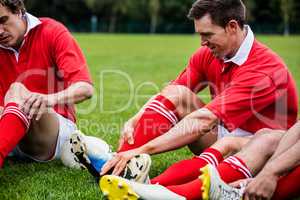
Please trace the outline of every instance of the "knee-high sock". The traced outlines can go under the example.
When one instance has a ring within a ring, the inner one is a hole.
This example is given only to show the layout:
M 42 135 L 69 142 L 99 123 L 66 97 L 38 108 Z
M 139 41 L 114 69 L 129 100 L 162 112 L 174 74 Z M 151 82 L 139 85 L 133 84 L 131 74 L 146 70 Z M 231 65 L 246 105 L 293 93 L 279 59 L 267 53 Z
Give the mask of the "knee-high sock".
M 12 151 L 23 137 L 29 127 L 29 121 L 25 114 L 18 108 L 17 104 L 14 103 L 10 103 L 5 106 L 3 113 L 0 120 L 0 167 L 4 166 L 3 165 L 4 160 L 8 154 Z
M 296 168 L 292 171 L 292 172 L 285 176 L 279 179 L 276 190 L 274 194 L 272 199 L 275 200 L 288 199 L 292 199 L 300 196 L 300 185 L 299 181 L 300 177 L 300 166 Z
M 175 110 L 176 109 L 173 103 L 162 95 L 159 95 L 149 103 L 144 112 L 140 118 L 134 130 L 134 143 L 135 144 L 131 145 L 126 142 L 123 145 L 120 150 L 120 152 L 125 151 L 139 147 L 159 136 L 167 132 L 171 128 L 178 122 L 178 116 Z
M 230 156 L 218 165 L 217 168 L 218 171 L 222 180 L 228 183 L 241 179 L 247 178 L 251 178 L 252 176 L 250 171 L 243 161 L 240 159 L 234 156 Z M 167 186 L 167 190 L 168 189 L 175 193 L 185 197 L 189 200 L 201 200 L 202 198 L 201 188 L 202 186 L 201 180 L 198 177 L 197 179 L 181 185 Z
M 239 180 L 239 179 L 252 178 L 252 174 L 248 167 L 247 166 L 243 161 L 243 160 L 235 156 L 231 156 L 227 158 L 217 166 L 219 167 L 217 168 L 221 178 L 224 182 L 229 183 Z
M 188 200 L 201 200 L 202 198 L 202 194 L 201 190 L 202 184 L 201 180 L 198 178 L 196 179 L 194 179 L 194 180 L 184 184 L 171 186 L 167 186 L 166 188 L 171 191 L 179 195 L 184 197 Z
M 296 167 L 292 172 L 287 175 L 280 178 L 277 185 L 275 192 L 272 198 L 273 200 L 292 199 L 300 196 L 300 185 L 299 181 L 300 177 L 300 167 Z M 228 160 L 227 159 L 222 163 L 218 166 L 218 170 L 222 179 L 226 182 L 229 183 L 240 179 L 247 178 L 251 178 L 251 173 L 241 159 L 239 159 L 236 157 L 230 158 L 229 156 Z M 236 166 L 232 165 L 229 163 L 234 163 L 239 165 Z M 235 170 L 229 170 L 231 166 Z M 225 162 L 228 161 L 229 160 L 231 162 Z M 237 163 L 240 162 L 240 164 Z
M 200 156 L 196 156 L 191 159 L 181 161 L 177 163 L 176 163 L 170 167 L 164 172 L 151 180 L 151 183 L 154 184 L 158 183 L 163 186 L 176 185 L 187 183 L 198 178 L 200 174 L 200 170 L 198 170 L 208 164 L 211 164 L 216 167 L 223 159 L 223 157 L 221 153 L 217 150 L 212 148 L 207 148 Z

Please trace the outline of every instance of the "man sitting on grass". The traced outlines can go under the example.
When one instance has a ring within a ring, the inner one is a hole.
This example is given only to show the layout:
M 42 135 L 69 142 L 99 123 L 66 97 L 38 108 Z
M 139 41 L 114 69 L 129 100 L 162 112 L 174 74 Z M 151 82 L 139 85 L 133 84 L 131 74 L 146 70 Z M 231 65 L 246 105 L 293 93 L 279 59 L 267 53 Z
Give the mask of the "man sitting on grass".
M 232 143 L 236 142 L 236 146 L 242 147 L 240 151 L 232 156 L 225 158 L 219 154 L 211 155 L 205 152 L 198 157 L 198 162 L 190 160 L 182 161 L 172 166 L 159 176 L 151 180 L 151 184 L 142 184 L 131 181 L 112 175 L 106 175 L 101 179 L 100 184 L 103 194 L 107 196 L 109 200 L 118 199 L 125 199 L 136 200 L 140 198 L 146 200 L 206 200 L 210 199 L 215 200 L 241 200 L 244 195 L 246 200 L 251 199 L 290 199 L 300 196 L 299 190 L 300 186 L 299 181 L 300 176 L 299 155 L 300 122 L 298 122 L 284 134 L 282 131 L 270 130 L 260 130 L 256 135 L 251 138 L 230 138 Z M 246 188 L 237 189 L 225 184 L 246 178 L 248 179 Z M 226 153 L 224 142 L 212 146 L 211 149 L 220 149 L 220 152 Z M 200 163 L 204 166 L 201 170 L 191 165 L 196 164 L 200 167 Z M 255 176 L 257 176 L 253 179 L 249 179 Z
M 120 141 L 119 152 L 101 168 L 101 175 L 109 173 L 119 175 L 123 170 L 129 160 L 138 154 L 156 154 L 179 148 L 188 145 L 194 154 L 201 157 L 203 161 L 199 161 L 198 157 L 187 162 L 183 169 L 179 164 L 175 171 L 184 176 L 186 171 L 194 172 L 193 178 L 199 175 L 198 170 L 207 161 L 212 164 L 217 165 L 221 156 L 225 156 L 219 149 L 208 148 L 218 140 L 217 144 L 222 143 L 228 139 L 219 140 L 226 136 L 252 136 L 259 130 L 263 128 L 271 128 L 285 131 L 293 125 L 296 121 L 298 109 L 297 93 L 294 81 L 289 71 L 279 56 L 255 39 L 250 27 L 245 24 L 245 5 L 239 0 L 198 0 L 193 5 L 188 16 L 194 20 L 196 32 L 200 34 L 202 45 L 191 58 L 187 67 L 175 80 L 152 99 L 131 119 L 125 124 L 123 134 Z M 205 105 L 196 94 L 207 87 L 211 90 L 212 101 Z M 229 147 L 234 149 L 234 144 L 230 143 Z M 234 163 L 234 159 L 228 162 Z M 157 182 L 163 183 L 163 179 Z
M 189 11 L 189 18 L 194 19 L 196 33 L 200 34 L 202 47 L 197 50 L 190 60 L 187 67 L 180 75 L 158 94 L 153 98 L 131 119 L 125 124 L 120 143 L 119 153 L 103 167 L 102 174 L 106 173 L 113 168 L 113 174 L 117 175 L 122 171 L 128 160 L 136 155 L 144 153 L 149 154 L 156 154 L 188 146 L 195 155 L 199 155 L 205 149 L 224 136 L 249 136 L 263 128 L 286 130 L 296 122 L 298 109 L 297 92 L 293 78 L 281 58 L 264 45 L 256 40 L 250 27 L 245 24 L 246 9 L 241 0 L 197 0 Z M 198 98 L 197 93 L 208 87 L 210 89 L 212 100 L 206 105 Z
M 42 162 L 51 160 L 55 158 L 59 158 L 61 153 L 61 146 L 70 136 L 70 134 L 76 130 L 74 104 L 81 102 L 91 97 L 93 93 L 93 87 L 85 58 L 78 45 L 70 33 L 61 23 L 49 18 L 37 18 L 27 13 L 24 4 L 22 0 L 0 0 L 0 108 L 1 112 L 0 129 L 0 167 L 2 167 L 5 159 L 11 151 L 18 157 Z
M 70 150 L 71 143 L 75 142 L 77 131 L 74 104 L 81 102 L 91 97 L 93 93 L 92 83 L 85 58 L 78 45 L 70 33 L 61 23 L 49 18 L 37 18 L 26 12 L 23 0 L 0 0 L 0 72 L 1 76 L 0 81 L 0 168 L 11 150 L 13 155 L 21 159 L 26 159 L 43 162 L 62 157 L 64 164 L 71 167 L 79 166 Z M 98 169 L 112 156 L 109 146 L 103 141 L 94 137 L 81 135 L 80 138 L 86 142 L 91 154 L 101 154 L 101 160 L 97 164 Z M 148 167 L 150 161 L 146 155 L 138 159 L 132 159 L 132 163 L 124 174 L 126 178 L 133 176 L 134 180 L 143 182 L 147 177 L 134 177 L 133 175 L 136 163 L 141 164 L 140 160 L 145 161 Z M 73 141 L 69 143 L 73 132 Z M 142 170 L 150 169 L 145 166 Z

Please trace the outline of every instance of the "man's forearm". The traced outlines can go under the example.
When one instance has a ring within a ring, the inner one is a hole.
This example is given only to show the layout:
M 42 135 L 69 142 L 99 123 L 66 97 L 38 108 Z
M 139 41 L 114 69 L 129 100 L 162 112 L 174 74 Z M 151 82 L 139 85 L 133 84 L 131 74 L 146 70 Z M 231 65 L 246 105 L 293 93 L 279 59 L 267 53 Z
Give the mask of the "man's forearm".
M 270 173 L 278 177 L 283 175 L 295 167 L 300 164 L 300 156 L 299 158 L 300 150 L 300 121 L 299 121 L 288 130 L 282 138 L 275 152 L 271 158 L 269 160 L 263 169 L 262 172 Z
M 263 170 L 267 172 L 271 173 L 279 177 L 284 175 L 294 168 L 300 165 L 300 140 L 297 140 L 299 141 L 286 151 L 274 159 L 268 162 L 264 168 Z
M 300 121 L 299 121 L 291 127 L 284 135 L 280 141 L 278 146 L 276 150 L 270 159 L 271 160 L 275 159 L 276 158 L 280 155 L 286 151 L 296 143 L 297 143 L 300 138 Z
M 205 109 L 201 109 L 192 113 L 182 120 L 174 127 L 168 132 L 140 147 L 137 151 L 141 153 L 155 154 L 168 151 L 179 148 L 191 143 L 207 133 L 209 133 L 212 129 L 217 123 L 217 118 L 214 114 L 209 111 Z
M 74 104 L 79 103 L 91 97 L 93 93 L 93 87 L 90 83 L 84 82 L 78 82 L 73 84 L 66 89 L 57 93 L 53 94 L 54 98 L 56 99 L 56 103 L 59 104 Z

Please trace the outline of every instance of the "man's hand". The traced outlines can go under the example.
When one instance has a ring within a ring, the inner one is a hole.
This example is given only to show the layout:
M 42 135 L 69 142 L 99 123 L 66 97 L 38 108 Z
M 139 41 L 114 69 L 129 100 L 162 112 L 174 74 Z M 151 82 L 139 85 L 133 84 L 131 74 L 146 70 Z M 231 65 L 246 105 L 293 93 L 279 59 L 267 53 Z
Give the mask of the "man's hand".
M 259 200 L 264 199 L 262 200 L 267 200 L 271 199 L 275 191 L 277 185 L 278 177 L 275 175 L 274 174 L 262 171 L 262 172 L 258 174 L 255 178 L 250 181 L 246 187 L 244 194 L 244 200 Z
M 24 102 L 24 103 L 21 107 L 21 108 L 27 115 L 29 119 L 32 119 L 34 115 L 35 117 L 36 115 L 35 119 L 38 120 L 41 118 L 42 114 L 43 114 L 49 110 L 49 108 L 51 108 L 56 105 L 57 101 L 55 95 L 48 95 L 32 92 L 31 93 Z
M 125 123 L 123 128 L 121 132 L 121 137 L 120 137 L 118 150 L 120 150 L 122 146 L 125 142 L 128 142 L 128 144 L 133 145 L 134 143 L 134 139 L 133 135 L 135 124 L 136 126 L 135 119 L 132 118 Z
M 124 152 L 118 153 L 109 161 L 104 165 L 100 174 L 100 175 L 104 175 L 105 174 L 109 171 L 114 167 L 114 169 L 112 173 L 114 175 L 118 175 L 125 169 L 127 162 L 135 156 L 139 154 L 137 149 L 133 149 L 135 150 L 131 150 Z

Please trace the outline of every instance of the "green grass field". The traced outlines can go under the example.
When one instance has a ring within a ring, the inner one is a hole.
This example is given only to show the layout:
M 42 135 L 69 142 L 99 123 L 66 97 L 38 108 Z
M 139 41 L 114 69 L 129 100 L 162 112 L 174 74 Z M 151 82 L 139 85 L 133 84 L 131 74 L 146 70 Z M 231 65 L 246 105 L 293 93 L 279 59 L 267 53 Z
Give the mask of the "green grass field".
M 87 134 L 101 137 L 115 148 L 118 140 L 119 131 L 123 123 L 137 111 L 150 96 L 154 94 L 177 75 L 185 66 L 189 57 L 198 47 L 200 43 L 198 36 L 186 35 L 179 36 L 157 35 L 98 35 L 77 34 L 76 37 L 87 58 L 96 88 L 96 94 L 93 99 L 78 106 L 79 111 L 78 120 L 79 127 Z M 0 173 L 0 200 L 11 199 L 33 200 L 52 199 L 70 200 L 77 199 L 103 199 L 97 185 L 87 171 L 69 170 L 57 161 L 42 164 L 38 163 L 22 163 L 11 161 L 6 163 L 4 168 Z M 277 36 L 259 36 L 258 39 L 268 45 L 284 58 L 295 78 L 299 88 L 300 80 L 300 36 L 285 37 Z M 192 156 L 186 148 L 177 151 L 158 155 L 153 157 L 153 164 L 150 175 L 153 177 L 163 171 L 166 167 L 180 159 Z M 208 101 L 207 92 L 201 96 Z

